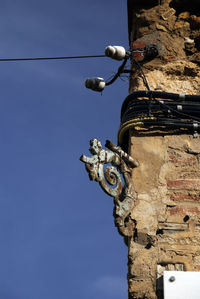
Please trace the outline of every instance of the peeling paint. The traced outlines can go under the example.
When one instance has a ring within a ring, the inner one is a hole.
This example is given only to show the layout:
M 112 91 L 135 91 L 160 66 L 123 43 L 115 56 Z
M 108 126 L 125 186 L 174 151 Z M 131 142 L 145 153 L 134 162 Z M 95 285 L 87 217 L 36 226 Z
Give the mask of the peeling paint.
M 90 142 L 90 151 L 93 156 L 89 157 L 82 155 L 80 158 L 81 161 L 85 163 L 85 166 L 91 180 L 97 181 L 103 190 L 105 192 L 112 197 L 114 197 L 114 212 L 115 224 L 118 229 L 120 234 L 127 237 L 132 235 L 134 230 L 134 221 L 131 219 L 130 214 L 134 206 L 136 199 L 136 195 L 134 191 L 132 179 L 131 177 L 132 169 L 138 166 L 140 164 L 126 153 L 119 147 L 108 141 L 106 143 L 107 150 L 102 149 L 101 142 L 97 139 L 92 139 Z M 104 170 L 104 164 L 111 164 L 112 166 L 108 165 Z

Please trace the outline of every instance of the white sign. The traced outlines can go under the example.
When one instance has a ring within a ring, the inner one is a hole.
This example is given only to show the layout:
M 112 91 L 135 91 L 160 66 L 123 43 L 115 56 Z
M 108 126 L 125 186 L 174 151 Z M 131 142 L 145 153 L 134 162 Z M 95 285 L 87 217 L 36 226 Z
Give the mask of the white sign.
M 173 271 L 164 271 L 164 299 L 200 299 L 200 272 L 195 272 Z

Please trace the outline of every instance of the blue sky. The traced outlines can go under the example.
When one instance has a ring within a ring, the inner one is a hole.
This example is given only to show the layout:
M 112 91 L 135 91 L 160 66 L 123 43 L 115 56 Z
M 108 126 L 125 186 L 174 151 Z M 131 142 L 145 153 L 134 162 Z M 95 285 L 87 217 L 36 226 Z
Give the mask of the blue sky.
M 84 166 L 79 160 L 81 154 L 89 155 L 89 139 L 98 137 L 104 145 L 106 138 L 116 143 L 120 117 L 120 110 L 122 102 L 128 93 L 128 82 L 118 81 L 105 89 L 102 95 L 86 89 L 84 85 L 85 78 L 96 76 L 108 78 L 116 71 L 120 63 L 107 58 L 100 58 L 87 60 L 23 62 L 0 62 L 0 235 L 0 299 L 75 299 L 79 298 L 90 299 L 122 299 L 127 298 L 126 276 L 127 272 L 127 250 L 122 237 L 118 235 L 112 216 L 113 204 L 112 198 L 103 193 L 97 183 L 90 182 Z M 122 45 L 128 49 L 127 9 L 126 2 L 121 0 L 100 1 L 88 0 L 84 1 L 44 0 L 2 0 L 0 14 L 0 33 L 1 39 L 0 58 L 21 57 L 90 55 L 103 54 L 106 45 Z

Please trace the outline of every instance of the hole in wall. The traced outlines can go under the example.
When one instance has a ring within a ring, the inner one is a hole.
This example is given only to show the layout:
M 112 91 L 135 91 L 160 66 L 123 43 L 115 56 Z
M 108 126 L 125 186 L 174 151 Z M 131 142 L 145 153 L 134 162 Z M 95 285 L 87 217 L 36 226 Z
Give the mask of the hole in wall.
M 150 242 L 146 244 L 148 245 L 145 246 L 146 249 L 149 249 L 154 245 Z
M 176 207 L 176 205 L 166 205 L 167 208 L 171 208 Z
M 130 214 L 124 219 L 124 223 L 125 223 L 129 222 L 129 218 Z
M 190 218 L 187 214 L 183 219 L 184 222 L 187 222 Z
M 163 229 L 159 229 L 156 231 L 156 235 L 160 235 L 159 234 L 161 235 L 165 233 L 164 232 Z

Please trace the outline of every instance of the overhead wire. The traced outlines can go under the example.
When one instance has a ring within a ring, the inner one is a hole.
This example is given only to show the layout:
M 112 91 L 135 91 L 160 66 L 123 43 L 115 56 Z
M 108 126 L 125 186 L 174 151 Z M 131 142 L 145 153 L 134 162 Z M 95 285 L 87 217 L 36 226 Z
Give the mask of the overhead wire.
M 105 55 L 85 55 L 81 56 L 66 56 L 48 57 L 37 57 L 19 58 L 0 58 L 0 62 L 9 62 L 26 61 L 33 61 L 50 60 L 62 60 L 77 59 L 81 59 L 98 58 L 103 58 L 107 56 Z

